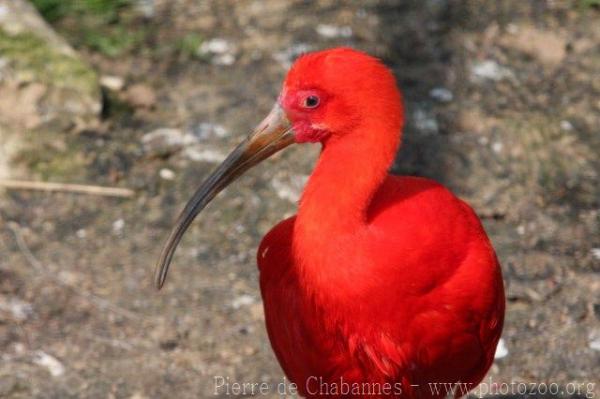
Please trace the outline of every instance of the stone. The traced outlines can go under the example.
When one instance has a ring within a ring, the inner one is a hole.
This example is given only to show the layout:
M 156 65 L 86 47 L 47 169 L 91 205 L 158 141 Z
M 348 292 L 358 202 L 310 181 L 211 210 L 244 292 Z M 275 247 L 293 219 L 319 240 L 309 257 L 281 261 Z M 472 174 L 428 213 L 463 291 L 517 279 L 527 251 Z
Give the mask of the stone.
M 319 24 L 316 28 L 316 32 L 322 37 L 331 39 L 336 38 L 347 38 L 351 37 L 353 33 L 351 28 L 348 26 L 343 26 L 341 27 L 333 25 L 325 24 Z
M 202 43 L 198 50 L 199 55 L 210 56 L 212 64 L 224 66 L 232 65 L 236 59 L 235 55 L 236 51 L 236 47 L 226 39 L 222 38 L 213 38 Z
M 105 75 L 100 78 L 100 82 L 101 86 L 109 90 L 114 91 L 121 91 L 123 88 L 125 84 L 124 79 L 118 76 Z
M 166 180 L 171 181 L 175 179 L 176 175 L 174 171 L 170 169 L 166 168 L 162 168 L 159 172 L 159 176 L 164 180 Z
M 471 68 L 471 75 L 473 80 L 480 81 L 490 80 L 493 81 L 499 81 L 513 76 L 512 71 L 493 60 L 485 60 L 478 62 L 474 63 Z
M 60 377 L 65 373 L 65 369 L 63 364 L 55 357 L 44 352 L 40 350 L 35 353 L 33 361 L 36 365 L 46 368 L 52 377 Z
M 496 359 L 500 359 L 505 357 L 508 356 L 508 350 L 505 343 L 504 339 L 501 338 L 498 343 L 494 357 Z
M 36 127 L 41 123 L 57 123 L 61 126 L 67 126 L 74 123 L 89 123 L 96 120 L 102 108 L 99 80 L 95 71 L 89 67 L 63 39 L 54 32 L 28 2 L 21 0 L 0 0 L 0 8 L 8 11 L 0 14 L 0 53 L 3 65 L 0 83 L 0 90 L 3 94 L 0 106 L 0 123 L 27 129 Z M 19 109 L 22 117 L 18 120 L 13 115 L 15 109 Z M 24 103 L 28 104 L 26 110 L 18 107 Z
M 170 128 L 159 128 L 145 134 L 141 139 L 144 152 L 148 155 L 162 157 L 169 156 L 181 150 L 186 146 L 197 143 L 197 139 L 192 134 L 186 133 L 178 129 Z
M 45 126 L 54 131 L 70 130 L 74 127 L 81 128 L 94 125 L 98 122 L 102 107 L 102 99 L 98 75 L 77 54 L 43 19 L 32 5 L 24 0 L 0 0 L 0 94 L 0 164 L 0 177 L 6 178 L 18 174 L 11 160 L 25 147 L 34 146 L 38 143 L 25 140 L 27 132 L 34 130 L 42 132 Z
M 127 89 L 126 96 L 128 102 L 133 106 L 139 108 L 153 108 L 157 101 L 156 93 L 152 88 L 146 85 L 142 84 L 135 84 Z
M 443 87 L 437 87 L 432 89 L 429 93 L 430 97 L 440 102 L 447 103 L 447 102 L 451 102 L 454 98 L 454 97 L 453 93 L 449 90 Z

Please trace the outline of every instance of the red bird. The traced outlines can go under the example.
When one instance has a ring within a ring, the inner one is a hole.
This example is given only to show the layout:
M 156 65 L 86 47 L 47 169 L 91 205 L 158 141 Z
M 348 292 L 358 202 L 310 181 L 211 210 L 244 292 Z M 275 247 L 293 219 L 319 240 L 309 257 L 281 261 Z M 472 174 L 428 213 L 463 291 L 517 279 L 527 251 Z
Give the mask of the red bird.
M 181 214 L 161 254 L 155 278 L 158 289 L 163 285 L 174 250 L 190 223 L 215 195 L 250 167 L 292 143 L 322 143 L 322 152 L 301 197 L 297 215 L 280 222 L 263 239 L 257 254 L 267 328 L 271 344 L 286 375 L 306 398 L 337 397 L 353 398 L 374 397 L 423 398 L 464 395 L 467 389 L 475 387 L 483 378 L 492 363 L 503 324 L 505 304 L 503 284 L 499 262 L 478 217 L 469 206 L 437 182 L 423 178 L 387 174 L 398 148 L 404 119 L 401 97 L 393 75 L 378 59 L 352 49 L 338 48 L 304 55 L 297 60 L 287 75 L 278 100 L 268 117 L 244 140 L 200 187 Z M 453 392 L 438 387 L 459 387 Z

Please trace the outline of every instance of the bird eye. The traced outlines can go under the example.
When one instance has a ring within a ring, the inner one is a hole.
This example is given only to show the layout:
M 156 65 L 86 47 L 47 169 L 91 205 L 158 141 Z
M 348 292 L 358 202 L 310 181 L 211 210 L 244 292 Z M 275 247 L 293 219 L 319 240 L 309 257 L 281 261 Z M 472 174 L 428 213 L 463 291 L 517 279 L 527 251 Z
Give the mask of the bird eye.
M 314 95 L 310 95 L 306 97 L 304 101 L 304 107 L 307 108 L 316 108 L 319 104 L 320 102 L 319 97 L 318 97 Z

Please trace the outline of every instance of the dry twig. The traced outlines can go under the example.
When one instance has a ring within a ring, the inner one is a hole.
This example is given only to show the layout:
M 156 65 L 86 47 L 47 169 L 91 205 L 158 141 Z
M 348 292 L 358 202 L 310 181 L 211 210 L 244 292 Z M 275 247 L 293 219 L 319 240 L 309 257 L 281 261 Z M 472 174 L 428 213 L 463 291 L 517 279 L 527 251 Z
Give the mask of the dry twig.
M 91 195 L 118 197 L 127 198 L 131 197 L 135 194 L 133 190 L 125 188 L 99 186 L 64 183 L 29 181 L 5 179 L 0 179 L 0 187 L 19 190 L 34 190 L 56 192 L 66 192 Z

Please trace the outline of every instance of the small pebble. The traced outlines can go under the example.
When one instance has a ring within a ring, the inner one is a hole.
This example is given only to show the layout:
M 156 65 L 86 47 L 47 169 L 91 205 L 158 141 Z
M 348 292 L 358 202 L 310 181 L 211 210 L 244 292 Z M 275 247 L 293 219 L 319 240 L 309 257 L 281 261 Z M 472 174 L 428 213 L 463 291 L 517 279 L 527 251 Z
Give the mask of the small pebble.
M 175 172 L 170 169 L 165 168 L 161 168 L 159 172 L 159 175 L 162 179 L 172 181 L 170 180 L 174 180 L 176 176 Z
M 123 230 L 125 225 L 125 221 L 123 219 L 119 219 L 115 221 L 114 221 L 112 226 L 114 234 L 120 234 Z
M 509 353 L 505 343 L 504 339 L 501 338 L 498 343 L 494 357 L 496 359 L 500 359 L 506 357 Z
M 118 91 L 122 90 L 125 84 L 124 80 L 120 77 L 116 76 L 105 75 L 100 78 L 100 82 L 101 86 L 109 90 L 114 91 Z
M 217 150 L 206 148 L 201 149 L 193 147 L 187 147 L 184 152 L 184 155 L 189 159 L 193 161 L 202 162 L 216 163 L 220 163 L 226 158 L 225 154 Z
M 29 303 L 21 300 L 17 298 L 10 298 L 5 300 L 0 296 L 0 310 L 10 312 L 15 320 L 22 321 L 27 320 L 33 313 L 33 306 Z
M 339 27 L 334 25 L 324 24 L 319 24 L 316 28 L 317 33 L 321 36 L 327 38 L 346 38 L 351 37 L 353 32 L 351 28 L 347 26 Z
M 253 304 L 257 301 L 254 297 L 250 295 L 245 294 L 239 296 L 232 301 L 231 306 L 235 309 L 240 309 L 241 307 L 248 306 Z
M 568 131 L 572 131 L 574 128 L 572 124 L 567 120 L 561 120 L 560 122 L 560 126 L 562 130 Z
M 192 134 L 200 141 L 207 140 L 215 138 L 221 138 L 228 137 L 229 133 L 222 125 L 205 122 L 203 122 L 194 126 L 190 129 Z
M 437 121 L 434 115 L 429 112 L 422 109 L 416 109 L 413 115 L 414 122 L 416 127 L 421 131 L 425 133 L 432 134 L 437 134 L 439 130 L 439 126 Z
M 511 70 L 499 64 L 493 60 L 485 60 L 480 62 L 476 63 L 472 66 L 471 71 L 472 77 L 476 80 L 488 80 L 499 81 L 506 78 L 513 76 Z
M 152 108 L 156 104 L 157 100 L 156 94 L 152 88 L 146 85 L 142 84 L 135 84 L 128 88 L 126 95 L 127 99 L 131 105 L 141 108 Z
M 213 38 L 202 43 L 199 49 L 200 53 L 207 54 L 209 53 L 214 54 L 224 54 L 229 52 L 233 49 L 231 45 L 226 39 L 220 38 Z
M 235 63 L 235 56 L 232 54 L 223 54 L 221 55 L 215 56 L 212 61 L 215 65 L 227 66 L 232 65 Z
M 595 259 L 600 260 L 600 248 L 593 248 L 592 247 L 591 252 L 592 255 Z
M 595 331 L 597 332 L 592 332 L 589 336 L 589 346 L 592 350 L 599 351 L 600 351 L 600 332 Z
M 137 0 L 135 4 L 135 8 L 146 18 L 153 18 L 156 14 L 156 7 L 155 0 Z
M 80 239 L 85 239 L 87 235 L 87 233 L 85 229 L 78 229 L 76 232 L 76 236 Z
M 444 103 L 452 101 L 454 97 L 452 92 L 449 90 L 443 87 L 437 87 L 432 89 L 429 93 L 430 97 L 440 102 L 444 102 Z
M 144 151 L 147 155 L 156 156 L 167 156 L 179 151 L 183 148 L 187 146 L 198 142 L 197 138 L 191 133 L 185 133 L 179 129 L 169 128 L 159 128 L 144 135 L 141 140 Z
M 501 152 L 503 149 L 503 144 L 500 142 L 494 142 L 491 147 L 493 152 L 497 153 L 497 154 Z
M 42 351 L 36 351 L 33 361 L 35 364 L 46 368 L 53 377 L 59 377 L 64 374 L 65 370 L 64 366 L 62 364 L 59 360 L 52 356 Z

